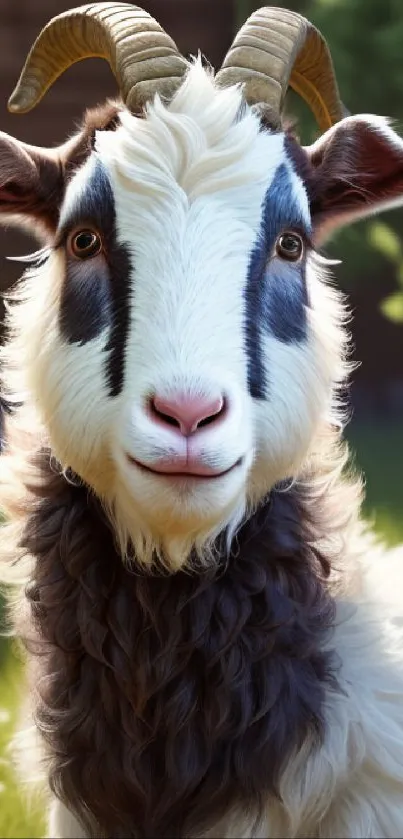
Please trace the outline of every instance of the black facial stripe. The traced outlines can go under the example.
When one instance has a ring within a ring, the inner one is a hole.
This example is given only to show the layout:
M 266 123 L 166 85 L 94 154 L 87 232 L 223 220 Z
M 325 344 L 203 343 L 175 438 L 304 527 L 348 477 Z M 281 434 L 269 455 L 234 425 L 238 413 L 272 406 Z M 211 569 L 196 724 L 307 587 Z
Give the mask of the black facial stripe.
M 108 355 L 106 366 L 107 377 L 110 394 L 113 397 L 118 396 L 122 390 L 124 381 L 125 353 L 126 344 L 129 331 L 130 315 L 130 279 L 132 268 L 130 257 L 127 248 L 115 242 L 114 248 L 110 253 L 111 285 L 111 325 L 110 336 L 106 348 Z
M 81 262 L 67 258 L 65 279 L 62 291 L 59 317 L 60 329 L 63 339 L 69 343 L 82 345 L 96 338 L 107 326 L 110 321 L 110 306 L 111 300 L 110 277 L 108 267 L 102 255 L 90 260 Z
M 104 253 L 91 259 L 80 261 L 67 257 L 66 275 L 62 293 L 60 313 L 60 328 L 62 336 L 70 343 L 84 344 L 95 338 L 109 325 L 110 333 L 107 343 L 106 375 L 111 396 L 117 396 L 123 387 L 125 352 L 130 316 L 130 277 L 132 268 L 128 250 L 117 239 L 115 203 L 110 181 L 101 161 L 97 159 L 84 191 L 79 197 L 70 213 L 62 218 L 62 223 L 57 233 L 56 247 L 64 247 L 69 233 L 75 228 L 93 227 L 101 234 L 104 244 Z
M 246 289 L 246 315 L 245 332 L 248 367 L 248 384 L 250 395 L 256 399 L 264 399 L 267 391 L 267 381 L 261 337 L 262 284 L 266 260 L 264 244 L 260 242 L 255 248 L 252 254 L 249 267 Z
M 262 345 L 262 336 L 265 331 L 286 344 L 301 342 L 306 339 L 306 313 L 307 297 L 305 277 L 305 259 L 298 263 L 289 263 L 275 257 L 271 259 L 277 237 L 283 230 L 298 229 L 309 238 L 310 233 L 295 196 L 286 166 L 282 164 L 278 168 L 264 201 L 261 230 L 250 260 L 245 294 L 246 302 L 246 312 L 245 333 L 248 364 L 248 383 L 251 396 L 257 399 L 266 399 L 268 384 Z
M 276 260 L 274 266 L 268 265 L 265 278 L 267 285 L 264 295 L 262 295 L 262 323 L 265 329 L 278 340 L 286 344 L 299 343 L 306 339 L 306 320 L 307 292 L 305 275 L 306 263 L 305 259 L 297 265 Z

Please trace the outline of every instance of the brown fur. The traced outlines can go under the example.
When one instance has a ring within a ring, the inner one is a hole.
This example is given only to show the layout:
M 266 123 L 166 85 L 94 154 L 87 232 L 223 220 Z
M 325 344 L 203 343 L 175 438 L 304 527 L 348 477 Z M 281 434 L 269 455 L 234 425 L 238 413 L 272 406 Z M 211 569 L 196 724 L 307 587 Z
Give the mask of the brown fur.
M 11 214 L 15 223 L 17 213 L 23 225 L 28 217 L 30 231 L 35 223 L 42 234 L 47 238 L 55 232 L 58 223 L 59 213 L 67 183 L 76 169 L 83 163 L 92 150 L 96 130 L 114 130 L 118 121 L 119 103 L 109 102 L 104 105 L 87 111 L 79 132 L 64 144 L 54 149 L 45 149 L 28 145 L 0 132 L 0 210 L 3 215 Z
M 287 143 L 287 152 L 293 160 L 297 171 L 302 179 L 307 190 L 313 222 L 317 234 L 325 229 L 329 222 L 351 219 L 358 218 L 367 211 L 386 201 L 399 199 L 403 189 L 403 167 L 402 154 L 398 145 L 394 146 L 380 133 L 363 122 L 358 122 L 354 125 L 338 125 L 337 130 L 331 138 L 320 138 L 314 152 L 301 148 L 293 130 L 288 130 Z

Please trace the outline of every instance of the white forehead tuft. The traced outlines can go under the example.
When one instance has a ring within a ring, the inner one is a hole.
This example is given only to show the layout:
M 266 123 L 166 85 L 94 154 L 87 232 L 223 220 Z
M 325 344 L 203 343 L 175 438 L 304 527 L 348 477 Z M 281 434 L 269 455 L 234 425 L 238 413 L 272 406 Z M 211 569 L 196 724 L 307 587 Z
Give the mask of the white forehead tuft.
M 196 61 L 182 87 L 169 105 L 165 107 L 158 98 L 148 108 L 146 118 L 137 118 L 124 109 L 120 114 L 121 126 L 114 132 L 97 132 L 96 150 L 112 176 L 116 187 L 156 198 L 172 200 L 174 187 L 181 201 L 191 202 L 200 196 L 219 192 L 228 194 L 235 202 L 245 186 L 259 187 L 263 193 L 269 186 L 279 166 L 287 161 L 283 132 L 270 134 L 262 130 L 258 114 L 251 108 L 244 106 L 240 87 L 217 89 L 211 75 Z M 301 197 L 301 181 L 297 179 L 294 186 Z M 308 200 L 303 195 L 304 206 Z

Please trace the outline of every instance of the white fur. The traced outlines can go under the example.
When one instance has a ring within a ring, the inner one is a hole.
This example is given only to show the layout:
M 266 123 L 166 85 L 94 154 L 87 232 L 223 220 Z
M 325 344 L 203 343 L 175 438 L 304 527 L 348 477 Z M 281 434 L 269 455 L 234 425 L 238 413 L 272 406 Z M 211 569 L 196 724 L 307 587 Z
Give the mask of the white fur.
M 123 552 L 131 535 L 140 561 L 150 564 L 154 550 L 161 554 L 172 572 L 186 564 L 192 546 L 205 561 L 215 535 L 227 527 L 230 541 L 243 516 L 281 479 L 297 480 L 302 467 L 313 455 L 324 419 L 339 417 L 338 388 L 346 376 L 344 314 L 340 299 L 315 256 L 309 255 L 307 277 L 309 295 L 308 338 L 304 345 L 285 344 L 267 335 L 263 342 L 264 365 L 270 375 L 270 394 L 266 400 L 253 400 L 248 393 L 244 335 L 244 291 L 250 257 L 259 234 L 263 200 L 280 163 L 286 164 L 302 215 L 310 222 L 306 189 L 285 155 L 284 136 L 260 132 L 258 115 L 248 108 L 240 118 L 241 91 L 236 88 L 218 91 L 198 62 L 171 104 L 165 108 L 157 98 L 144 120 L 123 111 L 117 132 L 99 132 L 95 150 L 109 174 L 115 198 L 119 237 L 134 257 L 133 299 L 123 392 L 116 398 L 109 397 L 103 368 L 108 329 L 84 346 L 68 345 L 60 337 L 58 315 L 64 268 L 64 253 L 58 253 L 26 283 L 26 299 L 13 318 L 16 331 L 9 360 L 18 358 L 17 369 L 8 371 L 9 382 L 28 402 L 50 437 L 51 446 L 63 467 L 72 466 L 100 495 L 111 514 Z M 340 692 L 328 690 L 326 712 L 327 730 L 323 747 L 307 741 L 288 765 L 280 783 L 282 802 L 268 801 L 266 817 L 258 824 L 252 813 L 230 812 L 208 835 L 258 837 L 397 837 L 403 835 L 403 677 L 401 581 L 403 557 L 395 552 L 378 570 L 375 550 L 351 539 L 345 546 L 345 561 L 358 573 L 359 585 L 341 594 L 335 585 L 337 625 L 330 643 L 340 657 Z M 224 469 L 244 455 L 243 465 L 223 479 L 196 486 L 187 481 L 170 486 L 129 466 L 125 451 L 150 463 L 172 445 L 169 429 L 152 429 L 142 409 L 143 394 L 169 386 L 196 394 L 210 388 L 228 393 L 233 407 L 229 420 L 206 435 L 202 457 Z M 49 835 L 64 837 L 84 835 L 62 804 L 53 804 Z M 90 159 L 70 183 L 61 218 L 75 205 L 93 164 Z M 389 142 L 399 142 L 386 124 L 374 121 L 374 130 L 382 131 Z
M 58 305 L 64 256 L 55 254 L 36 279 L 43 313 L 27 325 L 22 346 L 28 391 L 33 394 L 39 415 L 49 432 L 54 450 L 63 466 L 71 466 L 99 492 L 113 515 L 123 551 L 131 535 L 140 561 L 150 562 L 153 550 L 162 553 L 172 568 L 185 564 L 192 544 L 205 559 L 214 536 L 227 525 L 233 534 L 245 511 L 303 462 L 318 424 L 322 421 L 341 359 L 327 352 L 326 340 L 312 317 L 306 346 L 287 345 L 268 337 L 264 339 L 264 359 L 270 381 L 270 396 L 259 405 L 248 393 L 245 342 L 245 289 L 250 258 L 260 233 L 263 201 L 280 164 L 285 163 L 300 212 L 309 226 L 309 208 L 305 187 L 286 156 L 283 134 L 262 133 L 258 115 L 250 108 L 239 117 L 242 95 L 237 88 L 219 90 L 198 62 L 168 108 L 156 99 L 144 120 L 122 111 L 121 126 L 114 132 L 98 132 L 95 151 L 109 175 L 114 194 L 119 238 L 131 252 L 134 268 L 130 333 L 126 349 L 124 390 L 118 398 L 108 398 L 103 367 L 109 331 L 83 346 L 65 344 L 58 331 Z M 152 427 L 143 409 L 145 394 L 172 389 L 197 394 L 206 390 L 227 393 L 233 406 L 227 421 L 200 439 L 204 461 L 224 471 L 243 456 L 243 465 L 216 482 L 170 486 L 128 464 L 127 453 L 151 465 L 161 453 L 169 453 L 173 444 L 171 429 Z M 62 223 L 84 191 L 94 163 L 91 157 L 69 184 L 61 215 Z M 313 272 L 309 284 L 321 282 Z
M 392 590 L 397 581 L 390 576 L 390 595 L 387 607 L 379 604 L 376 589 L 372 588 L 370 601 L 361 591 L 357 597 L 337 600 L 336 629 L 331 644 L 340 660 L 339 684 L 342 692 L 328 692 L 327 709 L 327 734 L 323 746 L 318 750 L 307 744 L 289 765 L 281 782 L 281 793 L 289 821 L 289 836 L 345 837 L 351 839 L 355 837 L 399 837 L 403 830 L 403 708 L 402 627 L 403 603 L 394 611 Z M 400 555 L 400 578 L 403 571 L 403 551 Z M 363 578 L 363 589 L 369 583 Z
M 78 821 L 70 812 L 58 799 L 54 799 L 51 804 L 49 814 L 47 836 L 51 839 L 86 839 L 87 835 Z

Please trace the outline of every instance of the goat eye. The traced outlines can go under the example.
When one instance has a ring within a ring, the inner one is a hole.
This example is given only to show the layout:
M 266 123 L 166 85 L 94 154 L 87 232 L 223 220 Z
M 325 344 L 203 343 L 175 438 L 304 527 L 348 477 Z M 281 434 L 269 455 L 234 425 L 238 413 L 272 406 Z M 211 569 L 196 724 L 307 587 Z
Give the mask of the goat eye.
M 73 235 L 71 239 L 71 251 L 76 258 L 83 259 L 88 259 L 97 255 L 102 250 L 102 242 L 100 236 L 92 230 L 81 230 Z
M 304 250 L 304 246 L 303 241 L 300 235 L 293 233 L 284 233 L 277 239 L 276 246 L 276 253 L 281 259 L 291 261 L 297 261 L 302 257 Z

